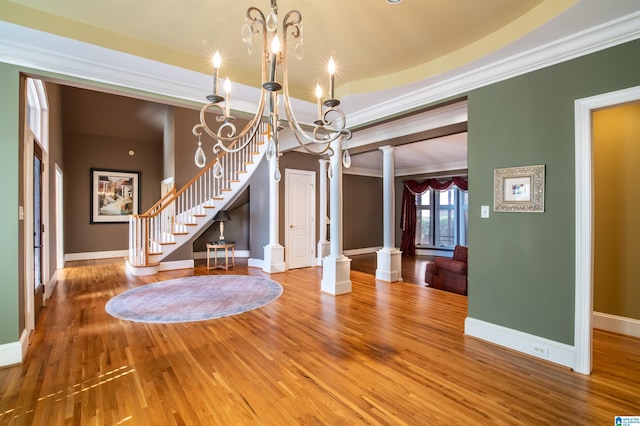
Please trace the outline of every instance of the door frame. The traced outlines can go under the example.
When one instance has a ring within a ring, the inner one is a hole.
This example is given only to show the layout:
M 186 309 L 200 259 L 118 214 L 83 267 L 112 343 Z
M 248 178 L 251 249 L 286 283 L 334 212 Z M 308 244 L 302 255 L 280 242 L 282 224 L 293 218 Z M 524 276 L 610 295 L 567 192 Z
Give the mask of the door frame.
M 593 213 L 594 207 L 592 119 L 592 111 L 627 103 L 640 101 L 640 86 L 625 89 L 576 100 L 574 104 L 575 112 L 575 239 L 575 305 L 574 340 L 574 371 L 584 374 L 590 374 L 592 370 L 592 336 L 593 292 L 594 230 Z
M 35 137 L 28 127 L 25 129 L 24 146 L 24 209 L 22 217 L 24 225 L 24 276 L 25 322 L 25 328 L 28 333 L 35 329 L 35 311 L 34 288 L 35 285 L 34 268 L 33 213 L 33 164 Z
M 56 201 L 55 199 L 56 219 L 56 270 L 60 270 L 64 268 L 65 264 L 64 243 L 64 184 L 63 171 L 56 162 L 55 167 L 55 193 Z
M 285 213 L 284 217 L 285 223 L 284 227 L 285 239 L 285 260 L 289 270 L 291 264 L 290 260 L 291 252 L 288 248 L 292 246 L 290 244 L 289 219 L 289 206 L 292 201 L 292 194 L 289 193 L 289 183 L 292 173 L 305 175 L 311 178 L 313 190 L 313 196 L 309 198 L 309 203 L 308 210 L 311 211 L 311 223 L 309 237 L 309 245 L 313 253 L 309 257 L 310 261 L 308 266 L 315 266 L 316 264 L 315 252 L 316 236 L 316 199 L 317 195 L 316 182 L 316 172 L 307 170 L 291 169 L 286 168 L 285 171 Z

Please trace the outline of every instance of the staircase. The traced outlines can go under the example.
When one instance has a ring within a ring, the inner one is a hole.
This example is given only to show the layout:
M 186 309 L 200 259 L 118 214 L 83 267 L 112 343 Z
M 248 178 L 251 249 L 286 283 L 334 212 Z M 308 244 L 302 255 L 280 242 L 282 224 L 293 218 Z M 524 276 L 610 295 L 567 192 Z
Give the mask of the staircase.
M 129 225 L 129 252 L 126 261 L 127 270 L 137 276 L 157 274 L 162 268 L 162 262 L 167 256 L 186 243 L 190 242 L 210 224 L 217 211 L 225 208 L 236 195 L 245 188 L 250 177 L 264 155 L 266 149 L 261 149 L 264 144 L 262 135 L 267 134 L 267 124 L 262 122 L 258 131 L 243 150 L 229 153 L 222 151 L 217 158 L 204 168 L 180 190 L 173 189 L 143 214 L 130 216 Z

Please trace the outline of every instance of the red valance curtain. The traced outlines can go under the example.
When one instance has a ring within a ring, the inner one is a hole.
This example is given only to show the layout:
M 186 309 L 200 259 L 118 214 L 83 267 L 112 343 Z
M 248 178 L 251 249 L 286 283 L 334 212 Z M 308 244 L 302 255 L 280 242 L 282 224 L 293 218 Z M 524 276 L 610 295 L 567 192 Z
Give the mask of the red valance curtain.
M 404 256 L 415 256 L 415 236 L 417 215 L 415 197 L 425 192 L 430 188 L 439 191 L 448 190 L 452 185 L 456 185 L 460 190 L 468 191 L 468 181 L 460 177 L 454 177 L 449 180 L 444 181 L 440 181 L 436 179 L 428 179 L 422 182 L 418 182 L 414 180 L 408 180 L 404 182 L 401 221 L 402 236 L 401 245 L 401 250 Z

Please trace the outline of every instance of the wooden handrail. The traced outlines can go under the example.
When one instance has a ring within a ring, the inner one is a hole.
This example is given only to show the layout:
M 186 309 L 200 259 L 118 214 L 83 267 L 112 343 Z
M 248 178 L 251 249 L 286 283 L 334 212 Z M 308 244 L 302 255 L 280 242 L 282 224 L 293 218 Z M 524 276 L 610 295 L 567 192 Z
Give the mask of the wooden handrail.
M 148 216 L 150 213 L 152 211 L 158 207 L 160 205 L 168 198 L 172 196 L 172 195 L 176 193 L 176 190 L 174 186 L 170 191 L 165 194 L 161 199 L 152 206 L 144 213 L 138 216 Z

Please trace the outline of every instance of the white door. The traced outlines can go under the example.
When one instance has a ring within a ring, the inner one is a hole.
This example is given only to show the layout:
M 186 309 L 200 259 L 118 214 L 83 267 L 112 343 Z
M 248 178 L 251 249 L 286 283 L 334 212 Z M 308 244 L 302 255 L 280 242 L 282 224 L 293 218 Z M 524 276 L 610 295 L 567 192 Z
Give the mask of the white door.
M 301 268 L 315 265 L 315 202 L 316 198 L 315 189 L 315 172 L 309 171 L 285 169 L 285 247 L 286 259 L 289 269 Z

